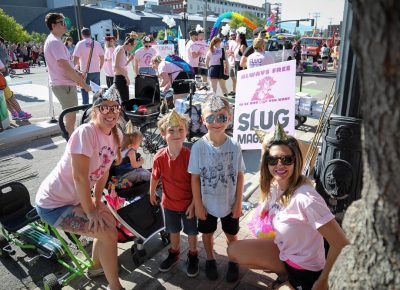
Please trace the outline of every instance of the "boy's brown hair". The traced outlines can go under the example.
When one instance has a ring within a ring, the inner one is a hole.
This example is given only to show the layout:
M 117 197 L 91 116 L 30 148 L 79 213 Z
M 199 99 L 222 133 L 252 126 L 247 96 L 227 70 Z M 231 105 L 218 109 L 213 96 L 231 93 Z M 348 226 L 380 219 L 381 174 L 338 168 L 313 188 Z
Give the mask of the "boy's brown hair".
M 57 21 L 61 19 L 64 19 L 64 15 L 61 13 L 48 13 L 45 17 L 45 21 L 46 25 L 51 32 L 53 30 L 52 25 L 52 24 L 56 24 Z

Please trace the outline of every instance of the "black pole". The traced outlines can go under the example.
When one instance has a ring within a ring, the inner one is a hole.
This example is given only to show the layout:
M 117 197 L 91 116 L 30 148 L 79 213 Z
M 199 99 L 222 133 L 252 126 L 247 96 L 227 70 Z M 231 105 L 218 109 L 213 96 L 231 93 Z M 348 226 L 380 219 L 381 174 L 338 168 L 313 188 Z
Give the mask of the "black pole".
M 302 92 L 302 87 L 303 77 L 303 73 L 300 73 L 301 78 L 300 81 L 300 92 Z

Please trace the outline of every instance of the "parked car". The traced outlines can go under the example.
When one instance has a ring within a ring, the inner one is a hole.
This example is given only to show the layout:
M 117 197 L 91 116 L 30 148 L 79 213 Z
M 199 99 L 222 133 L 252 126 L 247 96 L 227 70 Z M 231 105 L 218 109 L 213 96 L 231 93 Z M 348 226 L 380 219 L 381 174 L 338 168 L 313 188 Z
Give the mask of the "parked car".
M 294 56 L 292 48 L 293 48 L 291 41 L 287 40 L 283 40 L 272 38 L 267 40 L 266 51 L 268 51 L 273 57 L 275 61 L 275 62 L 279 62 L 286 61 L 294 59 Z
M 302 37 L 301 40 L 301 45 L 305 44 L 307 47 L 307 57 L 316 57 L 318 60 L 321 56 L 321 50 L 323 43 L 327 43 L 329 48 L 333 47 L 332 38 L 317 37 Z

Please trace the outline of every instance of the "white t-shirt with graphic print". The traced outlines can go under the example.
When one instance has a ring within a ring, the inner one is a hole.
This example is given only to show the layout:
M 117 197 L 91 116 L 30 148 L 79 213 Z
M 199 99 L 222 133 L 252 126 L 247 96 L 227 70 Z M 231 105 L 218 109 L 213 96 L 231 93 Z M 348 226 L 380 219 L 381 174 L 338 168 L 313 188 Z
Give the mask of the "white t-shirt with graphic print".
M 232 208 L 235 202 L 236 196 L 237 176 L 239 172 L 243 172 L 245 169 L 242 153 L 239 143 L 227 137 L 225 143 L 218 147 L 214 147 L 207 139 L 205 135 L 192 146 L 188 170 L 192 174 L 200 174 L 201 192 L 203 204 L 210 215 L 221 218 L 226 216 L 232 212 Z

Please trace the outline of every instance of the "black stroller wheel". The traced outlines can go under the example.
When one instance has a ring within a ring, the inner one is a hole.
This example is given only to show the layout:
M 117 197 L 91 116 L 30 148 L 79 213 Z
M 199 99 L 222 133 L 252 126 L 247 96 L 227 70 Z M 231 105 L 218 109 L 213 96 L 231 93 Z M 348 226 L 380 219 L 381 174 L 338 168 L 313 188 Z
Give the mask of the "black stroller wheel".
M 58 280 L 55 274 L 51 273 L 43 278 L 43 285 L 45 290 L 61 290 L 62 288 L 58 281 Z
M 5 251 L 4 249 L 5 247 L 9 246 L 9 242 L 8 241 L 4 236 L 0 235 L 0 257 L 10 257 L 9 252 Z
M 131 248 L 131 253 L 133 262 L 137 267 L 144 263 L 145 259 L 146 254 L 147 256 L 145 249 L 139 250 L 137 248 L 135 243 Z
M 158 150 L 166 146 L 166 142 L 165 141 L 162 137 L 155 121 L 144 125 L 140 128 L 141 133 L 142 131 L 143 137 L 143 149 L 144 153 L 153 155 L 158 152 Z

